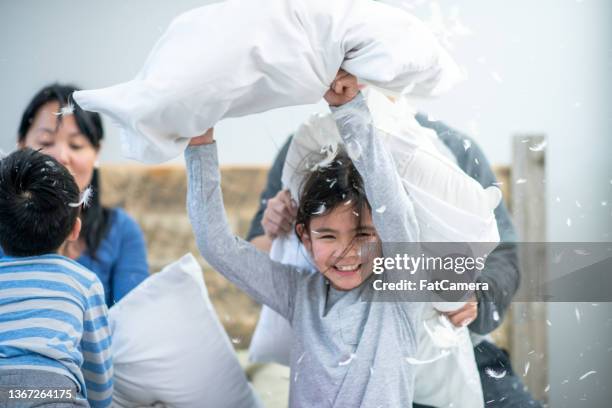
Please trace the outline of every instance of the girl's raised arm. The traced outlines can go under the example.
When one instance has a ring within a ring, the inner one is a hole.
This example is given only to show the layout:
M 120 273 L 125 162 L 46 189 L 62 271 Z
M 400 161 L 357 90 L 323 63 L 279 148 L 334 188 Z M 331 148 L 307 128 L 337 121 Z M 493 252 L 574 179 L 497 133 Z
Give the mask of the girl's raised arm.
M 363 180 L 368 201 L 372 208 L 372 217 L 380 239 L 384 242 L 417 242 L 419 238 L 419 230 L 412 202 L 403 186 L 392 157 L 383 144 L 382 138 L 377 136 L 377 131 L 372 122 L 372 117 L 361 93 L 358 93 L 351 101 L 331 109 L 342 139 L 346 145 L 347 151 Z
M 257 301 L 268 306 L 291 321 L 293 313 L 293 305 L 298 281 L 303 274 L 294 267 L 272 261 L 267 253 L 259 251 L 251 244 L 234 235 L 230 230 L 223 205 L 218 164 L 216 143 L 187 147 L 185 154 L 188 177 L 188 185 L 187 204 L 189 217 L 195 234 L 197 244 L 203 256 L 210 265 Z

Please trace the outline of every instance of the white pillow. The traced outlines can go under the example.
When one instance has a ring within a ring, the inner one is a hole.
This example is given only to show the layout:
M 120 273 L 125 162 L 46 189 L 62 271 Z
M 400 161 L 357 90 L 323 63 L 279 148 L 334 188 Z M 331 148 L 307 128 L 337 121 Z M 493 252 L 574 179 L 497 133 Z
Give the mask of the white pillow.
M 140 72 L 133 80 L 104 89 L 76 92 L 74 98 L 83 109 L 107 114 L 121 128 L 123 155 L 143 162 L 156 163 L 171 159 L 183 153 L 189 138 L 199 135 L 223 118 L 243 116 L 285 106 L 314 103 L 320 100 L 341 66 L 361 79 L 396 92 L 408 89 L 414 94 L 425 95 L 439 94 L 462 78 L 460 70 L 425 25 L 407 12 L 370 0 L 229 0 L 188 11 L 176 18 L 154 47 Z
M 113 402 L 117 407 L 161 406 L 181 408 L 216 407 L 248 408 L 260 406 L 246 379 L 237 359 L 233 348 L 210 302 L 200 266 L 190 253 L 148 278 L 111 308 L 109 314 L 113 335 L 114 389 Z
M 423 327 L 419 330 L 416 354 L 407 362 L 412 365 L 415 371 L 414 402 L 422 405 L 434 407 L 457 407 L 484 408 L 484 401 L 482 387 L 474 354 L 474 347 L 467 327 L 454 327 L 446 317 L 438 313 L 430 306 L 426 305 L 423 309 L 423 316 L 421 320 Z

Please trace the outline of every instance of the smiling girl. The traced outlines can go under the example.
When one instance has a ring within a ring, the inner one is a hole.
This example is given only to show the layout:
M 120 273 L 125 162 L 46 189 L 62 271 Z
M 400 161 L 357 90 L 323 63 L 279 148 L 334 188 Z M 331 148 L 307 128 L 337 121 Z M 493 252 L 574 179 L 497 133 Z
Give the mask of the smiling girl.
M 359 147 L 360 155 L 339 154 L 331 164 L 313 172 L 303 186 L 298 211 L 296 232 L 310 254 L 319 273 L 315 274 L 272 261 L 269 256 L 231 233 L 223 207 L 216 149 L 212 129 L 202 136 L 193 139 L 185 154 L 188 172 L 188 210 L 200 251 L 212 266 L 255 299 L 278 312 L 290 322 L 295 333 L 291 356 L 290 406 L 295 407 L 404 407 L 413 405 L 414 368 L 404 359 L 416 353 L 417 323 L 420 319 L 422 304 L 406 302 L 363 302 L 360 297 L 371 284 L 373 258 L 382 255 L 381 242 L 417 242 L 419 232 L 411 201 L 402 186 L 391 157 L 371 124 L 371 117 L 354 77 L 340 71 L 325 98 L 330 105 L 344 144 Z M 370 209 L 387 207 L 382 213 Z M 375 251 L 360 251 L 366 245 Z

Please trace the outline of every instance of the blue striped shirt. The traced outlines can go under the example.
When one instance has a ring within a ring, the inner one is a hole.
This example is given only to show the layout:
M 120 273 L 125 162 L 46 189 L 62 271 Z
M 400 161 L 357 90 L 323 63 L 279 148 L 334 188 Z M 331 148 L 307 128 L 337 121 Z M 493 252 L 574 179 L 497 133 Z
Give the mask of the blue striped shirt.
M 37 257 L 19 258 L 5 257 L 0 260 L 0 369 L 36 369 L 66 375 L 76 383 L 82 396 L 88 399 L 93 408 L 110 407 L 112 403 L 113 382 L 112 378 L 111 333 L 108 323 L 108 313 L 102 285 L 95 274 L 72 260 L 59 255 L 46 255 Z

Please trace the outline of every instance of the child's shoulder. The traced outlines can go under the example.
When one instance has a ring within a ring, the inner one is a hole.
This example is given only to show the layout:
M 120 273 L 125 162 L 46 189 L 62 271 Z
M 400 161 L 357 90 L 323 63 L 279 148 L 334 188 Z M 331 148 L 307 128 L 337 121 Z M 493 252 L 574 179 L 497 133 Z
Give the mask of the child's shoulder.
M 27 257 L 13 257 L 5 256 L 0 259 L 0 273 L 8 274 L 11 273 L 40 273 L 47 274 L 46 278 L 52 280 L 56 277 L 59 280 L 64 276 L 70 277 L 75 286 L 79 286 L 83 290 L 89 291 L 91 287 L 99 283 L 98 275 L 71 259 L 58 254 L 48 254 L 46 255 Z

